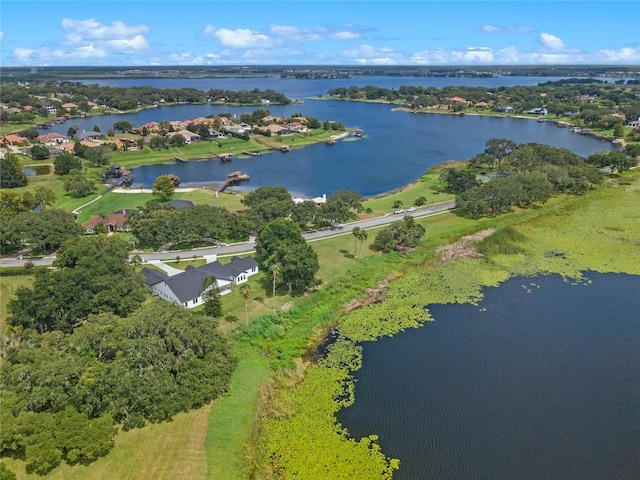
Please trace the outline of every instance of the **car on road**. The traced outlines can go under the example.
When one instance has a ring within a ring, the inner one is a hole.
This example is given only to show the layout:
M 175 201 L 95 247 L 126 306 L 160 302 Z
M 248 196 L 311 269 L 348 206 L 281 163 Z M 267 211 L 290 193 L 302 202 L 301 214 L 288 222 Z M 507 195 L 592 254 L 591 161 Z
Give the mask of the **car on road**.
M 403 214 L 404 212 L 404 210 L 402 209 L 398 209 L 394 211 L 394 214 L 398 215 L 399 214 Z
M 407 209 L 407 212 L 414 212 L 416 210 L 415 207 L 411 207 Z

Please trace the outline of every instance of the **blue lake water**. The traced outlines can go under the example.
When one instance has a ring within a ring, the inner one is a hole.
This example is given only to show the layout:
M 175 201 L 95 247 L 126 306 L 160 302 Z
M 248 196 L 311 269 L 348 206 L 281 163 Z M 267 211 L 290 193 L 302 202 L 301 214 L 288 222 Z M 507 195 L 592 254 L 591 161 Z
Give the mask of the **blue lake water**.
M 557 128 L 555 124 L 524 119 L 441 115 L 394 112 L 389 105 L 311 99 L 335 87 L 377 85 L 389 88 L 398 88 L 403 85 L 418 85 L 442 87 L 449 85 L 488 86 L 515 85 L 532 85 L 552 79 L 545 77 L 501 77 L 482 79 L 457 79 L 394 77 L 361 77 L 350 79 L 320 80 L 285 80 L 275 77 L 246 79 L 118 79 L 86 82 L 114 86 L 149 85 L 160 88 L 190 87 L 205 90 L 212 88 L 240 90 L 257 88 L 263 90 L 272 89 L 305 103 L 267 107 L 272 115 L 287 116 L 298 112 L 323 120 L 333 120 L 365 130 L 365 138 L 357 141 L 340 141 L 331 146 L 322 144 L 294 150 L 285 154 L 274 152 L 260 157 L 236 158 L 231 163 L 223 164 L 218 160 L 147 166 L 134 169 L 135 185 L 149 187 L 159 175 L 174 173 L 180 176 L 183 186 L 219 186 L 229 172 L 239 170 L 250 175 L 251 180 L 235 190 L 251 190 L 263 185 L 283 185 L 295 196 L 312 197 L 342 189 L 356 190 L 367 196 L 395 189 L 416 180 L 433 165 L 449 160 L 464 160 L 482 152 L 487 140 L 498 137 L 508 138 L 520 143 L 535 142 L 568 149 L 582 156 L 587 156 L 601 149 L 613 149 L 610 143 L 574 133 L 566 128 Z M 181 105 L 153 109 L 125 115 L 112 115 L 73 120 L 53 126 L 52 130 L 65 134 L 71 125 L 78 124 L 81 130 L 91 131 L 96 124 L 104 132 L 121 119 L 140 125 L 150 121 L 181 120 L 221 113 L 240 114 L 253 111 L 256 107 L 235 107 L 212 105 Z
M 486 288 L 484 300 L 478 305 L 439 305 L 429 307 L 435 319 L 421 328 L 364 344 L 363 368 L 356 373 L 355 405 L 339 412 L 338 419 L 356 439 L 376 432 L 384 453 L 401 460 L 401 468 L 394 478 L 447 480 L 494 479 L 630 480 L 640 478 L 640 276 L 586 273 L 592 283 L 574 285 L 563 281 L 556 275 L 533 278 L 513 278 L 497 288 Z

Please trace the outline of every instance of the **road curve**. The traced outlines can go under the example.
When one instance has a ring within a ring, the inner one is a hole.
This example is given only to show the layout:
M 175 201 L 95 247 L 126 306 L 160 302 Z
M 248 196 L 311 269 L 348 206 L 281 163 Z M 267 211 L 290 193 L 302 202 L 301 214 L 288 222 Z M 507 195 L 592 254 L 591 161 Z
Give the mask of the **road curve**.
M 252 237 L 250 241 L 215 247 L 206 247 L 189 250 L 146 253 L 137 253 L 142 259 L 143 263 L 155 260 L 172 260 L 178 256 L 184 259 L 194 257 L 215 256 L 226 256 L 254 251 L 255 241 Z M 352 234 L 353 228 L 358 227 L 365 229 L 379 228 L 403 217 L 399 215 L 389 214 L 384 216 L 337 225 L 328 229 L 304 233 L 303 237 L 310 242 L 333 236 Z M 425 207 L 421 207 L 412 212 L 405 212 L 404 215 L 409 215 L 418 218 L 439 214 L 452 210 L 455 206 L 455 202 L 451 201 Z M 15 256 L 8 256 L 0 260 L 0 268 L 17 267 L 23 266 L 26 261 Z M 36 266 L 50 266 L 55 260 L 55 253 L 42 258 L 31 260 Z

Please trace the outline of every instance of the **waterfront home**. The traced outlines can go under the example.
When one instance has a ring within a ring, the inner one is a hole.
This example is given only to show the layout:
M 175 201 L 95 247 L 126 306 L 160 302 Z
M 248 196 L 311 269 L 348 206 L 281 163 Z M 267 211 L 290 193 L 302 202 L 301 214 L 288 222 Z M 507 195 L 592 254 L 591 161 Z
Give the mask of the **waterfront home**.
M 53 132 L 47 134 L 38 136 L 37 139 L 39 141 L 43 144 L 47 146 L 56 146 L 70 141 L 69 137 L 63 135 L 58 133 Z
M 183 129 L 176 132 L 172 132 L 167 134 L 168 136 L 181 135 L 184 137 L 186 145 L 187 144 L 189 144 L 194 143 L 200 141 L 201 137 L 200 135 L 195 133 L 188 130 Z

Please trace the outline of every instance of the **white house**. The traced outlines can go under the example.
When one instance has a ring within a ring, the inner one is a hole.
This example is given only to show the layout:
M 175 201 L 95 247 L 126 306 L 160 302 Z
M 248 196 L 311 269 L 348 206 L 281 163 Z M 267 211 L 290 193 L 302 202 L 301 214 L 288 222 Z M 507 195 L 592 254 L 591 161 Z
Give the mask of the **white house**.
M 249 276 L 258 274 L 258 263 L 251 257 L 240 258 L 234 255 L 230 263 L 222 265 L 218 260 L 199 267 L 188 266 L 184 272 L 171 276 L 159 271 L 147 268 L 142 269 L 146 286 L 151 292 L 164 300 L 180 304 L 186 308 L 193 308 L 203 304 L 204 283 L 206 278 L 215 277 L 221 295 L 230 293 L 232 287 L 246 282 Z
M 636 121 L 632 121 L 627 124 L 628 127 L 633 128 L 640 128 L 640 116 Z

